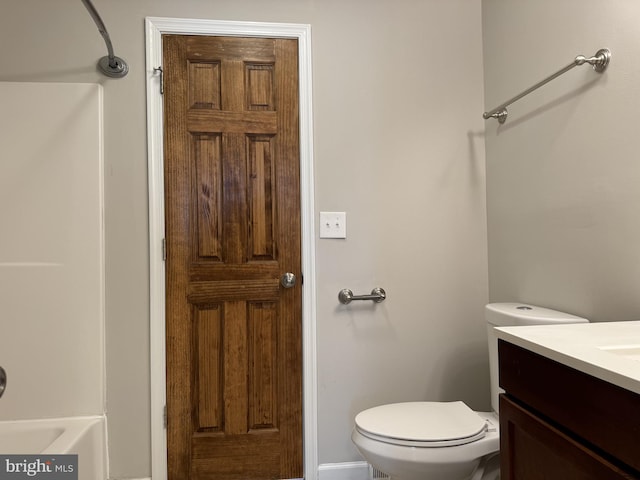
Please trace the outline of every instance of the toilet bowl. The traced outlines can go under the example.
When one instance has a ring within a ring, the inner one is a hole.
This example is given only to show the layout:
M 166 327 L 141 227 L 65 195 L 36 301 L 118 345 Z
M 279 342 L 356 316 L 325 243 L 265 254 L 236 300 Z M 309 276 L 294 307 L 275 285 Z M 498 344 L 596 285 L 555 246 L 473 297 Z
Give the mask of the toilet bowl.
M 475 412 L 463 402 L 409 402 L 381 405 L 360 412 L 355 418 L 352 441 L 365 459 L 378 470 L 387 474 L 394 480 L 495 480 L 499 478 L 499 425 L 496 405 L 500 391 L 497 382 L 497 338 L 492 330 L 494 326 L 575 323 L 586 323 L 586 319 L 544 308 L 514 303 L 489 304 L 485 308 L 485 315 L 488 325 L 488 335 L 490 358 L 492 405 L 494 412 Z
M 354 443 L 368 461 L 381 471 L 391 474 L 393 479 L 423 480 L 427 479 L 450 480 L 471 479 L 483 460 L 498 452 L 499 444 L 497 417 L 492 413 L 476 413 L 462 402 L 409 402 L 378 406 L 364 411 L 356 416 L 352 439 Z M 496 461 L 491 466 L 496 473 L 499 466 Z

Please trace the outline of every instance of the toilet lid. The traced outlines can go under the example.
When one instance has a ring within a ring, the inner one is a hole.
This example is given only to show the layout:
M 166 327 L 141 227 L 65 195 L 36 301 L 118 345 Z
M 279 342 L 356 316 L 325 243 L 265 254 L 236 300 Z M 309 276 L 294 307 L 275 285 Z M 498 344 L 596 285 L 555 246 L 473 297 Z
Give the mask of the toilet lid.
M 401 445 L 431 447 L 439 447 L 460 445 L 478 440 L 485 436 L 487 429 L 486 420 L 460 401 L 454 402 L 412 402 L 383 405 L 366 410 L 358 414 L 355 419 L 356 427 L 362 434 L 375 440 Z

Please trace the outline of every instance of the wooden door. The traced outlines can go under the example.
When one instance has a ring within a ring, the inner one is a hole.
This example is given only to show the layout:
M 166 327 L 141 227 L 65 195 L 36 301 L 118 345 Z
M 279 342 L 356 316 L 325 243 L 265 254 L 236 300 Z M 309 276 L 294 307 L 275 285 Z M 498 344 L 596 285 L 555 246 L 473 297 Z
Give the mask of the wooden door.
M 166 331 L 168 471 L 170 480 L 194 479 L 229 480 L 302 478 L 301 226 L 300 215 L 297 40 L 285 39 L 188 36 L 163 36 L 165 121 L 166 281 Z M 298 278 L 295 287 L 283 288 L 279 278 L 288 271 Z

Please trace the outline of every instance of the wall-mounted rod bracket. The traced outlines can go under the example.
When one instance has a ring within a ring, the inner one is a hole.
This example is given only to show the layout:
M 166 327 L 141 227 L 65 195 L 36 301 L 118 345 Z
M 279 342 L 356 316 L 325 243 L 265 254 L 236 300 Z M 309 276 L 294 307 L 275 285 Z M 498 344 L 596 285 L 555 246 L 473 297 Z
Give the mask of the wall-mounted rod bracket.
M 91 16 L 104 40 L 108 51 L 108 55 L 99 59 L 97 65 L 100 72 L 107 76 L 114 78 L 121 78 L 127 75 L 129 68 L 126 62 L 121 58 L 114 55 L 112 44 L 107 30 L 98 12 L 90 0 L 81 0 L 87 10 Z
M 596 72 L 600 73 L 604 72 L 609 64 L 611 57 L 611 52 L 605 48 L 597 51 L 593 57 L 587 58 L 582 55 L 578 55 L 570 64 L 551 75 L 519 94 L 495 108 L 482 114 L 485 120 L 489 118 L 496 118 L 501 125 L 506 121 L 508 115 L 507 106 L 508 106 L 561 75 L 575 67 L 586 63 L 591 65 Z
M 370 300 L 376 303 L 380 303 L 386 299 L 386 293 L 384 289 L 377 287 L 372 290 L 370 295 L 354 295 L 350 289 L 344 289 L 339 292 L 338 297 L 340 303 L 344 304 L 348 304 L 355 300 Z

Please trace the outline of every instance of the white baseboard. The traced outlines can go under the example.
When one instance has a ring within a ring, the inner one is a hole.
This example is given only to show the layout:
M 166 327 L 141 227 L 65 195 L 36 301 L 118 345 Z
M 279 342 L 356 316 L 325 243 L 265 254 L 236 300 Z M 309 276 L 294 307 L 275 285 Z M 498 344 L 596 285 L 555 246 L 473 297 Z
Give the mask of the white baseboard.
M 347 462 L 323 464 L 319 465 L 318 470 L 318 480 L 370 480 L 368 462 L 360 461 L 358 462 Z
M 318 480 L 370 480 L 369 473 L 369 466 L 367 462 L 362 461 L 358 462 L 354 462 L 332 463 L 319 465 L 318 470 Z M 138 478 L 134 479 L 128 478 L 126 480 L 153 480 L 149 477 L 147 478 Z M 125 480 L 125 479 L 112 478 L 108 480 Z
M 369 466 L 367 462 L 363 461 L 353 462 L 331 463 L 319 465 L 318 470 L 318 480 L 370 480 L 369 473 Z M 126 479 L 127 480 L 153 480 L 149 476 L 148 478 Z M 112 478 L 109 480 L 121 480 L 116 478 Z
M 152 480 L 151 477 L 146 477 L 142 478 L 131 478 L 121 479 L 123 480 Z M 116 478 L 115 478 L 111 478 L 108 480 L 121 480 Z
M 360 461 L 358 462 L 353 462 L 331 463 L 319 465 L 318 470 L 318 480 L 370 480 L 368 463 L 364 461 Z M 125 480 L 152 480 L 150 476 L 149 478 L 127 479 Z M 109 480 L 118 480 L 120 479 L 113 478 Z

